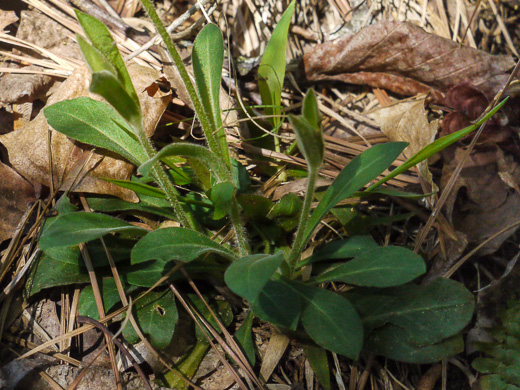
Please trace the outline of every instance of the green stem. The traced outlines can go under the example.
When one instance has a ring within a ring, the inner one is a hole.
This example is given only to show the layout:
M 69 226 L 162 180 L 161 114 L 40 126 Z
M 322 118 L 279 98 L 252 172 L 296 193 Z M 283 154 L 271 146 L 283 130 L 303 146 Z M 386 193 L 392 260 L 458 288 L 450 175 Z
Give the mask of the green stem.
M 305 235 L 310 215 L 309 215 L 314 193 L 315 185 L 318 174 L 318 170 L 310 167 L 309 166 L 307 189 L 304 199 L 304 202 L 302 207 L 298 229 L 288 261 L 292 274 L 295 270 L 296 265 L 300 259 L 305 243 Z
M 238 204 L 236 198 L 233 198 L 232 203 L 230 209 L 230 220 L 232 224 L 240 256 L 246 256 L 250 254 L 250 248 L 247 240 L 247 236 L 245 231 L 240 221 L 240 217 L 239 213 Z
M 188 227 L 195 230 L 198 230 L 198 225 L 191 213 L 186 213 L 182 205 L 179 200 L 179 194 L 170 180 L 162 167 L 157 162 L 152 169 L 152 173 L 161 188 L 165 193 L 168 200 L 172 206 L 179 223 L 185 227 Z M 147 136 L 143 127 L 141 126 L 134 126 L 134 132 L 137 136 L 140 143 L 143 147 L 148 157 L 149 158 L 153 158 L 157 153 L 150 140 Z
M 141 0 L 143 7 L 147 12 L 160 35 L 178 71 L 180 76 L 184 83 L 187 91 L 193 104 L 210 149 L 212 151 L 224 161 L 222 149 L 220 147 L 219 143 L 215 138 L 212 127 L 197 93 L 184 64 L 177 50 L 173 41 L 166 30 L 155 9 L 149 0 Z

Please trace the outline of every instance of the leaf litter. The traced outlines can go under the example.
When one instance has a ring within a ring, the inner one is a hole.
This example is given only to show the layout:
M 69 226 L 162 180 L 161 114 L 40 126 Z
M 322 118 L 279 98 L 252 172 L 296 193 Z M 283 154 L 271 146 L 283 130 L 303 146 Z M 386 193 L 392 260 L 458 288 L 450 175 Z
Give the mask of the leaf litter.
M 507 55 L 494 55 L 467 47 L 425 31 L 416 25 L 407 22 L 381 21 L 335 41 L 316 45 L 305 53 L 301 65 L 304 79 L 326 87 L 332 86 L 326 82 L 339 82 L 381 88 L 397 94 L 411 96 L 426 93 L 441 101 L 445 93 L 457 96 L 462 82 L 478 90 L 489 100 L 507 77 L 507 72 L 514 64 L 512 57 Z M 447 203 L 446 214 L 467 242 L 473 244 L 493 234 L 505 218 L 518 219 L 518 215 L 507 211 L 520 209 L 516 203 L 518 183 L 518 167 L 513 156 L 509 155 L 506 148 L 497 147 L 496 142 L 503 142 L 504 138 L 491 138 L 488 143 L 492 150 L 479 149 L 475 151 Z M 2 160 L 9 163 L 23 176 L 22 181 L 49 185 L 48 159 L 45 150 L 47 127 L 38 117 L 1 140 L 10 158 Z M 431 120 L 424 101 L 398 103 L 380 110 L 379 125 L 388 138 L 412 142 L 405 154 L 434 138 L 438 129 L 438 119 Z M 135 199 L 130 193 L 103 186 L 97 177 L 115 172 L 102 164 L 108 161 L 117 167 L 117 178 L 128 178 L 133 168 L 121 160 L 110 160 L 110 156 L 94 155 L 86 168 L 94 168 L 92 176 L 84 178 L 77 191 L 113 194 L 129 200 Z M 89 156 L 89 152 L 81 145 L 63 140 L 55 144 L 60 153 L 54 154 L 55 187 L 67 188 L 71 183 L 71 171 L 75 175 L 78 170 L 77 164 Z M 239 9 L 245 17 L 240 22 L 250 36 L 240 37 L 251 53 L 261 54 L 261 40 L 252 38 L 258 16 L 259 5 L 253 2 Z M 441 189 L 460 157 L 461 151 L 454 147 L 443 155 L 444 166 L 441 178 Z M 484 249 L 483 253 L 494 253 L 511 234 L 500 236 Z M 152 134 L 164 108 L 158 108 L 147 130 Z M 458 130 L 463 124 L 452 125 L 444 118 L 442 129 Z M 29 184 L 27 198 L 20 197 L 19 207 L 33 197 Z M 465 109 L 451 104 L 451 108 L 466 115 Z M 263 21 L 259 30 L 269 34 L 269 29 Z M 18 137 L 8 136 L 22 130 Z M 31 155 L 30 163 L 21 161 Z M 32 162 L 35 147 L 39 151 Z M 25 146 L 15 145 L 24 139 Z M 268 5 L 268 9 L 276 10 L 274 5 Z M 311 16 L 315 23 L 319 21 L 316 16 Z M 29 95 L 35 97 L 36 93 L 30 91 Z M 369 374 L 378 381 L 377 375 Z M 361 109 L 368 109 L 364 103 Z M 151 83 L 157 79 L 155 74 Z M 488 224 L 490 218 L 495 222 Z M 471 98 L 473 91 L 467 94 Z

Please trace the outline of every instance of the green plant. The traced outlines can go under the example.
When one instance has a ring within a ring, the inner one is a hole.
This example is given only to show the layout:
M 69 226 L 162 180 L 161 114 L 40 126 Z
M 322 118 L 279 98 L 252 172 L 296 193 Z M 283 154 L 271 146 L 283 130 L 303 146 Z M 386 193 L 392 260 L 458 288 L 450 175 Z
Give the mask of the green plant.
M 495 340 L 494 342 L 484 343 L 478 343 L 476 346 L 478 350 L 490 357 L 478 357 L 472 363 L 473 368 L 484 375 L 480 378 L 480 385 L 483 390 L 515 390 L 520 389 L 520 301 L 516 300 L 511 300 L 508 305 L 499 315 L 501 324 L 489 329 L 488 332 Z
M 405 143 L 378 144 L 351 160 L 320 198 L 318 206 L 311 212 L 315 183 L 325 153 L 320 116 L 314 92 L 310 89 L 304 98 L 301 115 L 289 115 L 299 149 L 308 163 L 308 186 L 303 202 L 290 194 L 276 204 L 261 196 L 250 194 L 246 170 L 229 156 L 220 114 L 219 91 L 223 57 L 223 41 L 221 31 L 210 23 L 199 33 L 193 48 L 195 86 L 149 1 L 145 0 L 143 5 L 156 25 L 185 84 L 206 137 L 208 147 L 183 143 L 174 143 L 157 152 L 144 133 L 141 107 L 126 68 L 106 27 L 94 18 L 78 12 L 78 19 L 91 43 L 78 36 L 79 44 L 92 71 L 91 90 L 104 98 L 109 104 L 84 97 L 61 102 L 44 109 L 45 117 L 54 129 L 74 139 L 117 154 L 139 167 L 140 178 L 117 183 L 138 192 L 141 202 L 135 205 L 118 200 L 89 197 L 88 202 L 94 210 L 109 212 L 134 210 L 152 213 L 178 221 L 182 226 L 147 231 L 108 214 L 80 212 L 63 196 L 57 205 L 58 216 L 47 219 L 39 244 L 43 254 L 28 286 L 30 295 L 51 286 L 88 282 L 80 261 L 79 243 L 90 242 L 89 251 L 98 251 L 96 267 L 101 278 L 105 310 L 110 310 L 119 302 L 114 278 L 110 274 L 98 239 L 104 237 L 121 274 L 123 286 L 128 294 L 151 286 L 180 262 L 190 274 L 224 280 L 231 290 L 248 301 L 254 315 L 277 326 L 307 343 L 315 367 L 326 367 L 326 355 L 317 351 L 315 345 L 357 360 L 363 346 L 375 353 L 410 362 L 429 362 L 459 352 L 462 347 L 459 332 L 468 322 L 473 311 L 473 297 L 460 283 L 441 279 L 426 287 L 410 283 L 426 271 L 423 259 L 407 248 L 378 246 L 369 236 L 357 236 L 326 244 L 307 259 L 300 258 L 320 221 L 342 200 L 367 193 L 359 191 L 385 171 L 406 147 Z M 156 347 L 163 348 L 173 336 L 177 314 L 173 297 L 163 291 L 136 302 L 137 321 Z M 368 193 L 396 193 L 378 186 L 474 130 L 498 110 L 499 105 L 477 124 L 437 141 L 386 177 L 370 187 Z M 263 63 L 269 65 L 264 78 L 263 98 L 271 103 L 271 113 L 278 116 L 285 58 L 268 57 Z M 210 238 L 212 228 L 222 227 L 226 215 L 232 227 L 237 247 L 221 244 Z M 186 168 L 172 168 L 171 158 L 199 162 L 210 168 L 211 178 L 196 176 Z M 202 188 L 209 183 L 205 199 L 195 191 L 181 195 L 174 187 L 172 178 Z M 249 359 L 254 362 L 250 339 L 252 320 L 250 316 L 239 336 Z M 275 48 L 285 48 L 291 11 L 282 17 L 283 27 L 276 35 Z M 333 281 L 346 283 L 356 288 L 342 296 L 320 286 Z M 241 211 L 249 216 L 248 232 L 257 234 L 258 243 L 251 251 L 247 233 L 241 222 Z M 81 311 L 92 315 L 92 290 L 82 292 Z M 168 315 L 168 324 L 159 335 L 152 325 L 163 315 Z M 312 265 L 315 270 L 310 280 L 302 280 L 302 270 Z M 290 250 L 285 242 L 296 227 L 297 231 Z M 149 302 L 160 302 L 160 311 Z M 136 340 L 129 329 L 125 335 Z M 273 127 L 282 123 L 276 118 Z

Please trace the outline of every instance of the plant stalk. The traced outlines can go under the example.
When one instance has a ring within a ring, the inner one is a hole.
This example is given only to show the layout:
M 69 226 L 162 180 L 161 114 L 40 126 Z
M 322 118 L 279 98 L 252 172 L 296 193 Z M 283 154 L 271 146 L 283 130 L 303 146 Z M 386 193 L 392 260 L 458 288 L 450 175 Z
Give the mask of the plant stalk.
M 179 200 L 179 194 L 170 180 L 162 167 L 157 164 L 161 164 L 157 162 L 152 169 L 152 172 L 159 185 L 165 193 L 168 200 L 172 206 L 178 220 L 182 226 L 192 228 L 190 229 L 199 230 L 198 225 L 191 213 L 186 213 L 182 205 Z M 153 158 L 157 153 L 148 137 L 147 137 L 143 127 L 139 125 L 139 128 L 134 127 L 134 132 L 137 136 L 140 143 L 143 147 L 148 157 L 149 158 Z
M 310 215 L 310 210 L 313 198 L 316 180 L 318 175 L 318 170 L 309 166 L 308 180 L 306 192 L 301 212 L 298 230 L 290 253 L 288 262 L 291 269 L 292 274 L 295 270 L 296 265 L 299 261 L 305 244 L 305 235 Z
M 210 149 L 214 153 L 224 161 L 223 153 L 218 141 L 216 140 L 212 130 L 211 124 L 207 116 L 197 93 L 184 64 L 177 50 L 173 41 L 166 30 L 150 0 L 141 0 L 141 3 L 151 19 L 162 39 L 178 71 L 180 76 L 184 83 L 187 91 L 193 104 Z
M 240 217 L 239 213 L 238 204 L 236 198 L 233 198 L 229 214 L 231 223 L 232 223 L 236 241 L 240 256 L 246 256 L 250 254 L 250 247 L 247 240 L 247 235 L 240 221 Z

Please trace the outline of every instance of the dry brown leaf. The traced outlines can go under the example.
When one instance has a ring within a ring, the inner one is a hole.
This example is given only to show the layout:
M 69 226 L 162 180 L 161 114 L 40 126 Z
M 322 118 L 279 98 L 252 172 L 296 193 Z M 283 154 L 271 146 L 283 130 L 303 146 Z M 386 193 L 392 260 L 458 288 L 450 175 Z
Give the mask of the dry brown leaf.
M 22 11 L 20 25 L 17 31 L 16 37 L 22 40 L 36 45 L 64 58 L 72 58 L 77 60 L 81 60 L 82 56 L 76 43 L 67 37 L 71 35 L 70 31 L 52 19 L 38 11 Z M 47 93 L 52 86 L 59 80 L 46 75 L 38 74 L 27 74 L 5 73 L 0 78 L 0 102 L 7 103 L 18 103 L 31 102 L 38 99 L 45 101 Z M 23 49 L 21 53 L 18 46 L 14 54 L 28 55 L 32 57 L 41 58 L 40 54 L 28 49 Z M 32 70 L 39 71 L 44 70 L 40 67 L 31 65 L 23 68 L 26 70 Z
M 465 82 L 477 86 L 487 94 L 494 95 L 502 86 L 507 78 L 506 72 L 514 66 L 513 57 L 504 55 L 496 56 L 468 47 L 459 47 L 458 43 L 426 32 L 418 26 L 405 22 L 383 21 L 367 27 L 355 34 L 316 46 L 305 54 L 301 65 L 303 76 L 309 81 L 331 80 L 382 88 L 404 95 L 415 95 L 433 90 L 443 92 L 455 85 Z
M 90 157 L 89 147 L 74 141 L 51 129 L 51 148 L 52 152 L 54 187 L 63 190 L 67 190 L 81 172 L 89 171 L 88 175 L 81 180 L 75 191 L 114 195 L 129 201 L 137 201 L 137 197 L 133 192 L 103 180 L 100 178 L 129 179 L 134 169 L 133 165 L 116 158 L 111 154 L 97 151 Z M 4 144 L 8 152 L 10 164 L 27 180 L 49 186 L 50 182 L 48 147 L 48 132 L 49 128 L 42 110 L 32 122 L 16 131 L 0 136 L 0 142 Z M 171 94 L 161 92 L 159 88 L 151 87 L 160 76 L 159 72 L 132 63 L 128 67 L 130 75 L 133 81 L 139 97 L 143 111 L 145 129 L 148 136 L 152 136 L 158 122 L 171 98 Z M 101 100 L 99 96 L 91 94 L 88 90 L 90 79 L 89 71 L 85 68 L 80 68 L 71 75 L 48 100 L 48 105 L 64 100 L 71 99 L 81 96 L 88 96 L 97 100 Z
M 424 107 L 425 99 L 417 101 L 404 102 L 400 103 L 374 111 L 370 116 L 376 120 L 380 126 L 383 133 L 392 141 L 404 141 L 410 144 L 403 152 L 406 158 L 410 158 L 432 142 L 434 141 L 439 128 L 439 121 L 435 120 L 429 123 L 427 116 L 427 112 Z M 432 176 L 428 168 L 428 161 L 418 164 L 418 174 L 431 186 L 427 191 L 438 190 L 432 180 Z
M 0 193 L 0 243 L 5 240 L 11 238 L 14 234 L 27 208 L 28 203 L 36 200 L 35 191 L 33 186 L 11 168 L 0 162 Z
M 469 244 L 475 245 L 480 243 L 511 224 L 520 220 L 520 193 L 512 190 L 512 185 L 518 186 L 518 175 L 513 176 L 510 172 L 518 172 L 520 168 L 516 162 L 511 159 L 507 161 L 507 171 L 502 171 L 504 164 L 499 162 L 500 152 L 496 151 L 480 152 L 478 151 L 469 157 L 451 193 L 446 202 L 446 210 L 447 216 L 456 230 L 466 235 Z M 445 162 L 442 174 L 441 187 L 445 186 L 455 168 L 465 152 L 459 148 L 455 149 L 451 148 L 443 153 Z M 507 238 L 514 234 L 515 229 L 511 229 L 495 238 L 479 251 L 479 256 L 495 252 Z M 507 183 L 500 177 L 505 175 L 514 182 Z

